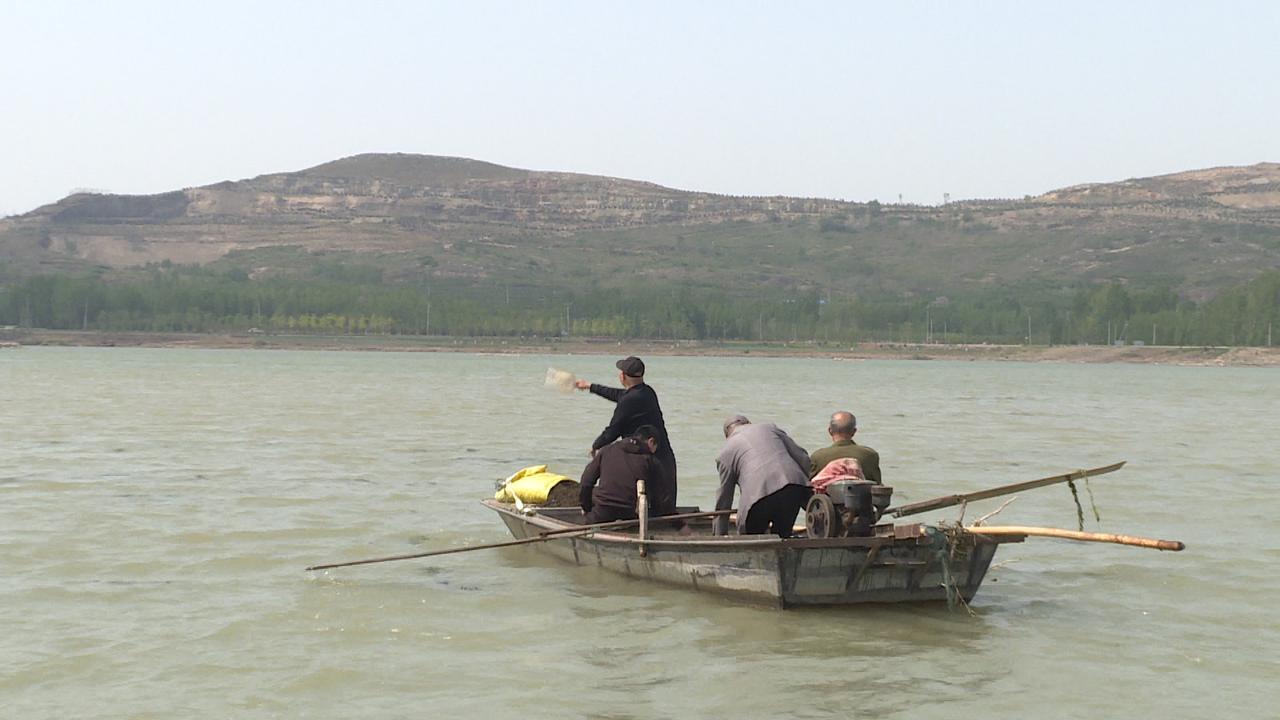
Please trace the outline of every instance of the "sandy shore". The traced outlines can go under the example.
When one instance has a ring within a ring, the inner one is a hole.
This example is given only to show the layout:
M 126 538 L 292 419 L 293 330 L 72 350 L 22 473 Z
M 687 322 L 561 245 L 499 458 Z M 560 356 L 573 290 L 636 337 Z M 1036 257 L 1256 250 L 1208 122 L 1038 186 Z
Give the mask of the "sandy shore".
M 341 351 L 457 352 L 698 356 L 816 357 L 851 360 L 884 359 L 1099 363 L 1137 363 L 1200 366 L 1280 367 L 1280 348 L 1270 347 L 1054 346 L 861 343 L 853 345 L 815 342 L 776 343 L 586 339 L 574 338 L 468 338 L 400 336 L 333 336 L 254 334 L 123 333 L 86 331 L 10 330 L 0 332 L 0 347 L 52 346 L 323 350 Z

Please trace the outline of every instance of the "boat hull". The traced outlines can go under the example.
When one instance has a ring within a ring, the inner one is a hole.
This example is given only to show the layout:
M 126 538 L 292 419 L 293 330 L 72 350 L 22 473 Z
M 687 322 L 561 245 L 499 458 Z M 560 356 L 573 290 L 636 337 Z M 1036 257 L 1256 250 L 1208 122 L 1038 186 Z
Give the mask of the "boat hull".
M 970 536 L 962 543 L 948 542 L 942 532 L 924 525 L 880 526 L 877 538 L 781 539 L 774 536 L 672 536 L 641 541 L 635 534 L 601 532 L 591 535 L 549 539 L 531 546 L 570 563 L 601 568 L 627 576 L 778 607 L 971 600 L 978 590 L 1000 543 L 1021 541 L 1016 536 L 993 539 Z M 556 518 L 553 510 L 528 515 L 500 502 L 483 501 L 498 513 L 515 539 L 534 538 L 549 530 L 564 531 L 574 524 Z

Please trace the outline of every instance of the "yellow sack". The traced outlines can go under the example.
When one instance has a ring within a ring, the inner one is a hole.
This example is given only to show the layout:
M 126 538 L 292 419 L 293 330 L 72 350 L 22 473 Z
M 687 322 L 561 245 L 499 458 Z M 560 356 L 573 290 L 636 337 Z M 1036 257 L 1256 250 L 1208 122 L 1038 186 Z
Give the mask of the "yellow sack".
M 560 483 L 571 479 L 565 476 L 547 471 L 547 464 L 525 467 L 506 479 L 502 487 L 493 497 L 500 502 L 513 502 L 517 496 L 521 502 L 532 504 L 542 504 L 547 502 L 551 489 Z

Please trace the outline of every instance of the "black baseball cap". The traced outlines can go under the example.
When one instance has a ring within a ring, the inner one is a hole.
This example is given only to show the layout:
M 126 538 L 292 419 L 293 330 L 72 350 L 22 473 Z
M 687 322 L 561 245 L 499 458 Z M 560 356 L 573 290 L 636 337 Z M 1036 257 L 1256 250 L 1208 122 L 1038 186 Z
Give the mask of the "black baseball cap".
M 643 377 L 645 370 L 644 364 L 638 357 L 630 356 L 616 362 L 616 367 L 629 377 Z

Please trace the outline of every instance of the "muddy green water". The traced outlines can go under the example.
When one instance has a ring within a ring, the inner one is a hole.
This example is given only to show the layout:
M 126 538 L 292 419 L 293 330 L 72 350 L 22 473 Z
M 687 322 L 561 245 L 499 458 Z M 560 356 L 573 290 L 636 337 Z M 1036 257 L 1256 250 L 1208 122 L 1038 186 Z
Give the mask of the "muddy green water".
M 492 492 L 494 479 L 537 461 L 574 475 L 612 406 L 596 397 L 554 394 L 540 385 L 549 364 L 604 382 L 613 378 L 612 358 L 393 353 L 25 348 L 0 352 L 0 716 L 16 718 L 824 717 L 929 718 L 1276 717 L 1280 683 L 1280 462 L 1280 372 L 1270 369 L 649 357 L 650 381 L 660 393 L 680 463 L 682 503 L 710 505 L 721 417 L 736 412 L 779 423 L 810 449 L 822 443 L 827 412 L 850 407 L 860 418 L 859 440 L 881 450 L 886 481 L 905 502 L 1126 460 L 1126 469 L 1091 482 L 1102 521 L 1086 528 L 1184 540 L 1183 554 L 1035 539 L 1002 548 L 970 615 L 933 605 L 778 612 L 564 565 L 525 547 L 309 574 L 307 564 L 503 540 L 506 531 L 477 501 Z M 1075 508 L 1065 486 L 1026 493 L 998 516 L 1003 523 L 1075 527 Z M 994 499 L 969 509 L 969 518 L 996 508 Z

